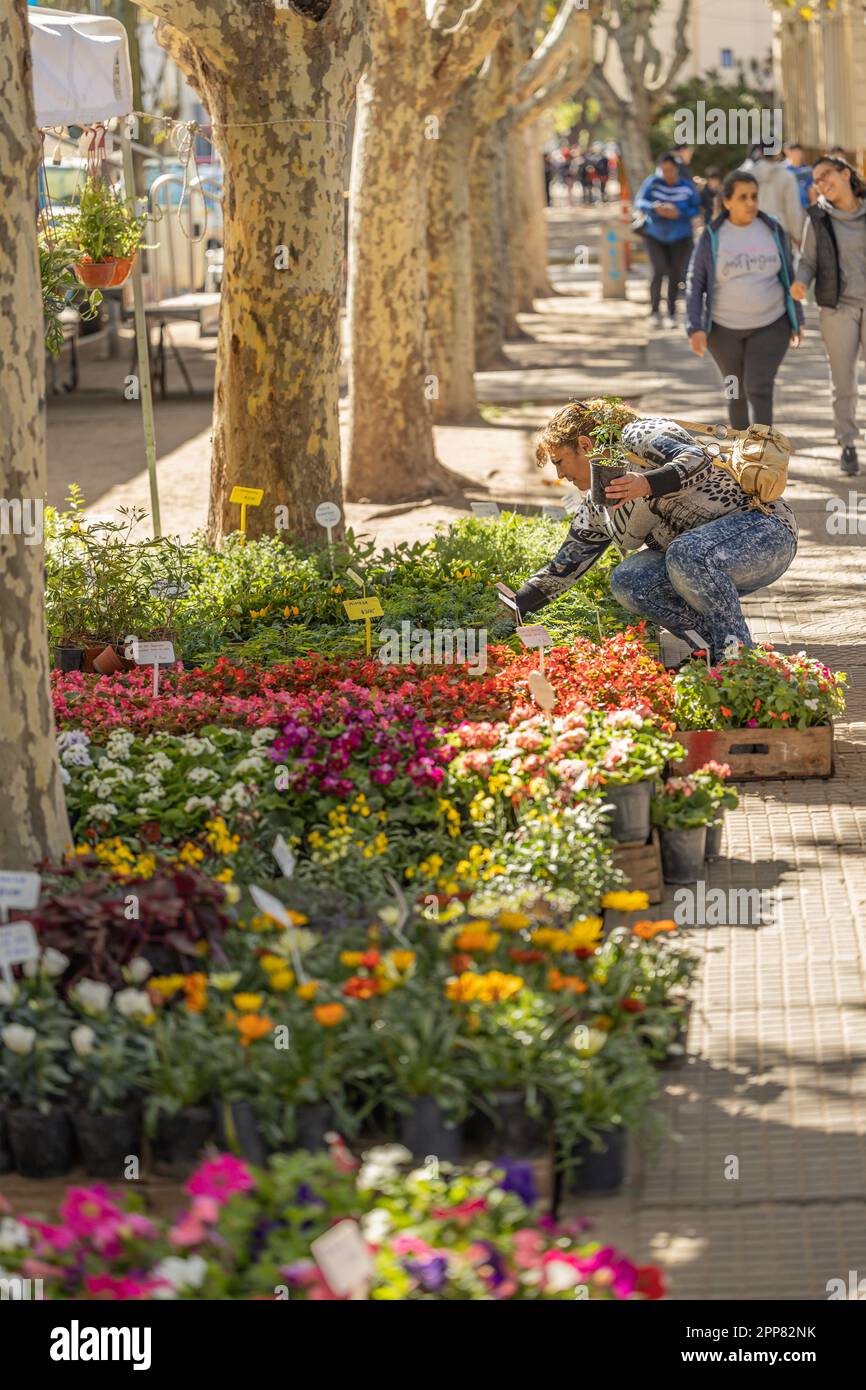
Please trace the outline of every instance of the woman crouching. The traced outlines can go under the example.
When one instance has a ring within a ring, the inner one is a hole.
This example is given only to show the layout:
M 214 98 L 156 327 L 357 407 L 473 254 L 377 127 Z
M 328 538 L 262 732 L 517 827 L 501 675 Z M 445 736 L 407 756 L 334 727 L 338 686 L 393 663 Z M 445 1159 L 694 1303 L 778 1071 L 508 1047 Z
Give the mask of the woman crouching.
M 785 573 L 796 555 L 798 531 L 791 509 L 781 500 L 756 507 L 736 482 L 686 430 L 666 418 L 637 418 L 632 411 L 603 401 L 573 402 L 558 411 L 542 432 L 536 454 L 539 467 L 551 463 L 559 475 L 586 493 L 572 517 L 568 536 L 552 561 L 525 583 L 516 596 L 521 615 L 535 612 L 574 584 L 613 543 L 625 557 L 611 573 L 611 593 L 625 609 L 660 624 L 696 650 L 706 648 L 715 663 L 731 644 L 754 645 L 740 605 L 740 596 L 764 588 Z M 592 438 L 598 432 L 610 439 L 611 424 L 622 439 L 611 460 L 630 470 L 607 485 L 605 506 L 594 504 L 589 493 L 591 455 L 599 451 Z M 637 457 L 630 461 L 623 450 Z

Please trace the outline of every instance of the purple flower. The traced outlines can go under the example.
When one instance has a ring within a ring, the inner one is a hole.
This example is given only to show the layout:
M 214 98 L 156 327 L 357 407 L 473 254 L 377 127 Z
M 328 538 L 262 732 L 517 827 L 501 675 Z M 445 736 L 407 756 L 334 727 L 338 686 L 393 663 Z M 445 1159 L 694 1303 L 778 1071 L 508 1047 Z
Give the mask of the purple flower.
M 435 1293 L 441 1292 L 447 1280 L 448 1270 L 448 1261 L 446 1256 L 438 1255 L 433 1255 L 426 1259 L 408 1259 L 403 1262 L 403 1266 L 409 1276 L 415 1280 L 421 1288 L 428 1292 Z
M 537 1193 L 534 1173 L 531 1163 L 518 1161 L 507 1158 L 501 1158 L 496 1161 L 496 1167 L 504 1170 L 504 1176 L 500 1184 L 502 1190 L 511 1192 L 518 1196 L 526 1207 L 532 1207 L 537 1199 Z

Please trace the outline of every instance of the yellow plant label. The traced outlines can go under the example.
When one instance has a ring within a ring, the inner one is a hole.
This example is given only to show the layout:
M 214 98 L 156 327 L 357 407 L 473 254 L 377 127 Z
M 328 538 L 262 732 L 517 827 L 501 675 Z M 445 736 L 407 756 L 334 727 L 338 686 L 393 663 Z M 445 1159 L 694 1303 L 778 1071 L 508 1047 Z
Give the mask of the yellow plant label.
M 251 488 L 235 486 L 230 495 L 230 503 L 245 506 L 257 506 L 261 504 L 264 494 L 264 490 L 260 488 Z
M 360 620 L 383 616 L 383 610 L 379 599 L 374 596 L 370 597 L 344 601 L 343 605 L 350 620 Z

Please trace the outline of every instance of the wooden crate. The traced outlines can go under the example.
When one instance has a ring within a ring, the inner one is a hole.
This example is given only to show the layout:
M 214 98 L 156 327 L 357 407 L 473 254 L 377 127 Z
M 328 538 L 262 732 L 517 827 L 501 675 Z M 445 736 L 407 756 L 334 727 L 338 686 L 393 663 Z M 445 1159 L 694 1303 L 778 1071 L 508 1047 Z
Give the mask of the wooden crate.
M 802 730 L 770 729 L 754 729 L 679 731 L 675 736 L 686 749 L 686 757 L 670 766 L 676 776 L 692 772 L 710 760 L 730 764 L 732 781 L 769 780 L 803 778 L 827 778 L 833 775 L 833 726 L 827 725 Z
M 617 867 L 623 871 L 627 878 L 626 889 L 646 891 L 651 905 L 657 905 L 663 900 L 664 890 L 659 834 L 657 829 L 653 828 L 649 842 L 645 843 L 618 843 L 614 851 L 614 861 Z

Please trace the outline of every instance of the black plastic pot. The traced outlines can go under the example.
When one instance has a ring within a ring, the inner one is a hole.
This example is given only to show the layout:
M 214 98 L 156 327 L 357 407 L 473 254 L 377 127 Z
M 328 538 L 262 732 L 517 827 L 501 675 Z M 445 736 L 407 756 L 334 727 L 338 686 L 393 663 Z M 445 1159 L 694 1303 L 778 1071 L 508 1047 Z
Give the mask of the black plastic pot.
M 463 1127 L 446 1127 L 439 1105 L 432 1097 L 422 1096 L 413 1100 L 410 1112 L 403 1116 L 401 1126 L 401 1140 L 415 1158 L 422 1160 L 431 1154 L 444 1161 L 459 1162 L 463 1149 Z
M 624 476 L 629 470 L 626 466 L 617 464 L 607 464 L 591 461 L 591 491 L 592 501 L 597 505 L 602 507 L 611 506 L 610 500 L 606 496 L 606 488 L 614 479 Z
M 82 668 L 84 657 L 84 649 L 80 647 L 55 645 L 53 649 L 53 656 L 54 668 L 64 672 L 78 670 Z
M 236 1155 L 257 1166 L 262 1166 L 266 1163 L 267 1153 L 255 1113 L 250 1103 L 246 1101 L 229 1102 L 220 1098 L 215 1103 L 215 1113 L 217 1137 L 220 1148 Z
M 295 1131 L 292 1149 L 302 1149 L 314 1152 L 326 1147 L 325 1135 L 336 1128 L 334 1116 L 330 1106 L 326 1103 L 308 1103 L 297 1106 L 294 1113 Z
M 719 857 L 721 852 L 721 843 L 723 827 L 723 820 L 720 819 L 707 827 L 705 854 L 705 859 L 714 859 Z
M 621 842 L 646 844 L 650 834 L 650 808 L 654 783 L 649 780 L 623 785 L 608 785 L 603 788 L 603 801 L 613 807 L 611 832 L 614 839 Z
M 496 1117 L 492 1119 L 482 1110 L 475 1110 L 467 1120 L 463 1131 L 466 1149 L 491 1157 L 505 1156 L 525 1159 L 544 1156 L 549 1153 L 551 1141 L 550 1121 L 543 1116 L 537 1117 L 527 1110 L 525 1093 L 521 1091 L 499 1091 L 490 1096 L 489 1101 Z
M 14 1109 L 7 1112 L 7 1124 L 15 1171 L 26 1178 L 53 1178 L 66 1176 L 74 1166 L 76 1155 L 75 1134 L 68 1115 L 65 1110 L 55 1110 L 46 1115 L 38 1111 L 22 1109 Z
M 707 826 L 700 826 L 676 830 L 662 828 L 660 833 L 663 876 L 666 882 L 675 883 L 695 883 L 702 877 L 705 853 Z
M 627 1151 L 627 1131 L 620 1127 L 612 1127 L 600 1132 L 603 1148 L 595 1149 L 588 1140 L 579 1140 L 572 1148 L 571 1156 L 576 1166 L 572 1168 L 569 1185 L 574 1192 L 610 1192 L 620 1189 L 625 1178 Z
M 0 1175 L 14 1171 L 14 1161 L 9 1139 L 6 1121 L 6 1112 L 0 1108 Z
M 161 1112 L 158 1117 L 151 1147 L 154 1160 L 162 1165 L 188 1168 L 194 1166 L 205 1146 L 214 1133 L 214 1120 L 212 1108 L 207 1106 L 185 1107 L 175 1113 Z
M 91 1176 L 110 1179 L 117 1182 L 124 1178 L 126 1162 L 131 1155 L 140 1161 L 142 1152 L 142 1117 L 140 1108 L 136 1106 L 117 1114 L 94 1114 L 84 1111 L 74 1114 L 74 1125 L 86 1173 Z

